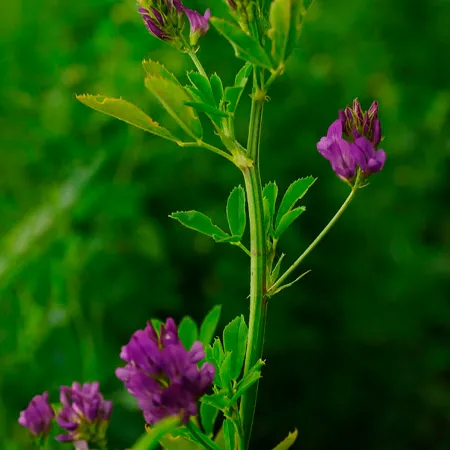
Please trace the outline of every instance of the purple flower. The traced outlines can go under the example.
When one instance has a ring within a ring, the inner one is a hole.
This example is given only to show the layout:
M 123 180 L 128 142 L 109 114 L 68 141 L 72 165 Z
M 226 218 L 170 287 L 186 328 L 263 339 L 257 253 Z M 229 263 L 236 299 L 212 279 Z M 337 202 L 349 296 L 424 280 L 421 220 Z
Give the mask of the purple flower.
M 198 341 L 194 343 L 189 351 L 184 348 L 178 336 L 177 328 L 173 319 L 168 318 L 165 324 L 162 324 L 159 336 L 151 323 L 147 323 L 146 329 L 135 332 L 127 345 L 123 346 L 120 356 L 127 364 L 123 367 L 116 370 L 116 375 L 125 385 L 128 391 L 135 397 L 147 423 L 153 424 L 168 416 L 179 415 L 184 422 L 188 421 L 189 417 L 197 414 L 197 400 L 211 387 L 215 373 L 215 367 L 211 364 L 206 362 L 199 368 L 196 364 L 203 359 L 205 355 L 202 343 Z
M 355 98 L 351 109 L 348 105 L 344 110 L 339 111 L 339 119 L 341 120 L 344 134 L 351 140 L 361 137 L 365 137 L 371 141 L 376 149 L 382 138 L 381 125 L 378 116 L 378 103 L 374 101 L 367 112 L 363 112 L 360 102 Z
M 209 29 L 209 21 L 211 14 L 209 9 L 206 10 L 203 16 L 196 11 L 184 7 L 184 11 L 190 23 L 191 28 L 190 31 L 190 42 L 192 46 L 196 45 L 200 37 L 202 37 Z
M 361 169 L 364 175 L 367 176 L 381 171 L 384 165 L 386 159 L 386 155 L 384 150 L 380 149 L 376 152 L 372 143 L 367 138 L 361 137 L 356 139 L 352 146 L 353 154 L 358 165 Z
M 327 136 L 321 138 L 317 145 L 318 150 L 325 158 L 329 160 L 333 169 L 338 176 L 344 180 L 350 181 L 355 176 L 356 170 L 356 161 L 351 150 L 351 144 L 342 138 L 342 122 L 337 120 L 332 123 L 328 130 Z
M 45 436 L 49 433 L 55 413 L 49 403 L 48 398 L 48 393 L 45 392 L 41 395 L 35 395 L 30 402 L 27 408 L 21 412 L 18 420 L 19 424 L 29 429 L 30 432 L 35 436 Z
M 329 160 L 333 169 L 339 177 L 345 181 L 352 183 L 357 173 L 358 167 L 363 177 L 367 177 L 382 170 L 387 156 L 384 151 L 380 149 L 376 151 L 378 145 L 381 140 L 381 126 L 378 117 L 378 103 L 374 101 L 368 111 L 364 112 L 357 98 L 353 103 L 352 109 L 348 106 L 343 110 L 339 110 L 339 119 L 332 123 L 328 130 L 327 136 L 321 138 L 317 145 L 317 149 L 325 158 Z M 344 139 L 344 135 L 348 140 Z
M 112 409 L 112 401 L 105 401 L 102 395 L 99 391 L 99 382 L 81 384 L 77 382 L 73 382 L 72 387 L 65 386 L 61 386 L 60 391 L 60 400 L 63 407 L 57 417 L 57 423 L 69 433 L 60 435 L 55 438 L 62 442 L 78 442 L 79 447 L 83 441 L 101 445 L 104 442 L 106 430 L 110 417 Z
M 150 9 L 143 8 L 139 8 L 138 10 L 142 17 L 147 28 L 153 35 L 162 40 L 170 40 L 172 37 L 165 30 L 165 22 L 160 12 L 155 9 L 156 8 L 151 7 Z

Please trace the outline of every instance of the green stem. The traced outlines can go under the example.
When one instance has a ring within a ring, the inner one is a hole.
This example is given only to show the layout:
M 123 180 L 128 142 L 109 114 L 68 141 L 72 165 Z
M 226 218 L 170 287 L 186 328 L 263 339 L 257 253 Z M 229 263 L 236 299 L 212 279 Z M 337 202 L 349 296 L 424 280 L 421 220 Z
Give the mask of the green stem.
M 280 286 L 286 279 L 298 266 L 323 238 L 338 220 L 353 199 L 358 187 L 354 187 L 351 191 L 347 198 L 340 208 L 324 229 L 322 231 L 302 254 L 286 271 L 271 287 L 267 293 L 267 295 L 271 295 L 275 294 Z
M 181 147 L 191 147 L 204 148 L 209 150 L 225 158 L 234 163 L 232 156 L 216 147 L 201 140 L 199 140 L 195 142 L 182 142 L 178 141 L 177 144 Z
M 265 289 L 266 254 L 266 240 L 264 225 L 264 219 L 262 189 L 259 170 L 259 150 L 264 100 L 253 95 L 247 149 L 249 158 L 253 159 L 253 166 L 242 170 L 244 177 L 247 198 L 249 218 L 251 266 L 250 289 L 250 306 L 247 350 L 244 368 L 244 377 L 262 355 L 266 312 Z M 242 395 L 240 407 L 241 422 L 248 448 L 250 439 L 257 397 L 258 383 L 256 383 Z M 255 82 L 253 94 L 258 90 Z M 255 80 L 257 76 L 254 70 Z
M 209 79 L 203 66 L 200 61 L 197 57 L 196 53 L 194 51 L 190 50 L 188 53 L 200 74 L 206 78 L 208 81 Z

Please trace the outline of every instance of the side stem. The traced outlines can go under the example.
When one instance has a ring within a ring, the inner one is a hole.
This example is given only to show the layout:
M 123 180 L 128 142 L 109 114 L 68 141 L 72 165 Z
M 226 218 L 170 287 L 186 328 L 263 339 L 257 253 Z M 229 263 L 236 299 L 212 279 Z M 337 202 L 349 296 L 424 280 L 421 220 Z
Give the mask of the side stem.
M 244 368 L 244 377 L 252 367 L 261 357 L 263 349 L 266 310 L 267 304 L 265 300 L 266 245 L 265 236 L 262 189 L 259 170 L 259 150 L 264 100 L 253 95 L 247 149 L 249 158 L 253 159 L 253 167 L 242 168 L 246 191 L 249 217 L 250 239 L 251 272 L 250 281 L 250 306 L 247 350 Z M 247 448 L 249 444 L 256 405 L 258 388 L 257 382 L 242 396 L 240 407 L 241 422 L 243 429 Z M 257 89 L 255 82 L 254 95 Z
M 275 283 L 272 285 L 267 293 L 268 295 L 275 294 L 277 290 L 286 279 L 300 264 L 306 257 L 316 246 L 328 232 L 338 220 L 352 200 L 358 188 L 356 185 L 351 191 L 347 198 L 335 215 L 321 232 L 309 246 Z

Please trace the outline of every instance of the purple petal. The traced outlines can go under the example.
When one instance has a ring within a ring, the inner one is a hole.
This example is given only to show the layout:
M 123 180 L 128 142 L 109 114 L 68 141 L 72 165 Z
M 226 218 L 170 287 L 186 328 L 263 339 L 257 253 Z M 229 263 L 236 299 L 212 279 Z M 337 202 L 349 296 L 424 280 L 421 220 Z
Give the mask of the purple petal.
M 200 361 L 205 358 L 204 346 L 202 342 L 198 341 L 197 341 L 193 343 L 189 352 L 189 361 L 194 364 Z
M 330 126 L 327 133 L 327 137 L 330 138 L 341 138 L 342 136 L 342 129 L 343 129 L 341 120 L 335 120 Z

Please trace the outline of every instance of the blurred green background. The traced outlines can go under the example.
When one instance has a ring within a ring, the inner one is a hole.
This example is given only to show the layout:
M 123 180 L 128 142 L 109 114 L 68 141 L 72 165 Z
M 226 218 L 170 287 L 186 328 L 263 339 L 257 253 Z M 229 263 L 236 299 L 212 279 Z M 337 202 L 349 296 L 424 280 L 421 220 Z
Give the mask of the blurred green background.
M 17 416 L 33 395 L 48 389 L 56 401 L 60 384 L 98 379 L 106 396 L 116 401 L 109 434 L 111 450 L 128 448 L 143 431 L 143 419 L 114 375 L 121 347 L 147 318 L 190 315 L 198 321 L 213 304 L 224 304 L 222 323 L 247 310 L 248 261 L 244 253 L 231 246 L 216 244 L 168 219 L 169 212 L 197 208 L 223 225 L 225 201 L 232 187 L 242 182 L 238 170 L 214 154 L 194 149 L 182 149 L 86 108 L 75 100 L 75 93 L 100 93 L 132 100 L 164 124 L 169 120 L 143 87 L 142 59 L 150 57 L 163 63 L 184 80 L 184 70 L 192 68 L 189 60 L 150 36 L 142 24 L 132 0 L 82 0 L 71 2 L 18 0 L 0 4 L 0 440 L 2 450 L 27 449 L 25 431 L 17 425 Z M 270 305 L 265 354 L 267 362 L 261 387 L 253 449 L 269 449 L 296 426 L 300 434 L 295 448 L 322 450 L 419 450 L 450 449 L 450 142 L 448 133 L 450 113 L 450 3 L 446 0 L 422 2 L 380 0 L 335 2 L 316 0 L 309 13 L 299 48 L 290 61 L 285 76 L 274 85 L 266 109 L 262 146 L 262 174 L 264 181 L 276 179 L 283 190 L 297 177 L 313 174 L 320 177 L 304 200 L 308 210 L 284 236 L 280 247 L 291 263 L 328 221 L 347 194 L 347 187 L 334 176 L 327 162 L 314 147 L 340 109 L 357 96 L 367 109 L 373 99 L 379 100 L 387 165 L 358 196 L 335 229 L 306 261 L 303 268 L 313 270 L 301 283 L 274 298 Z M 241 63 L 235 60 L 230 47 L 212 29 L 203 40 L 199 55 L 209 73 L 216 71 L 230 84 Z M 222 14 L 220 1 L 196 3 L 186 0 L 186 5 Z M 249 98 L 240 111 L 239 137 L 245 137 Z

